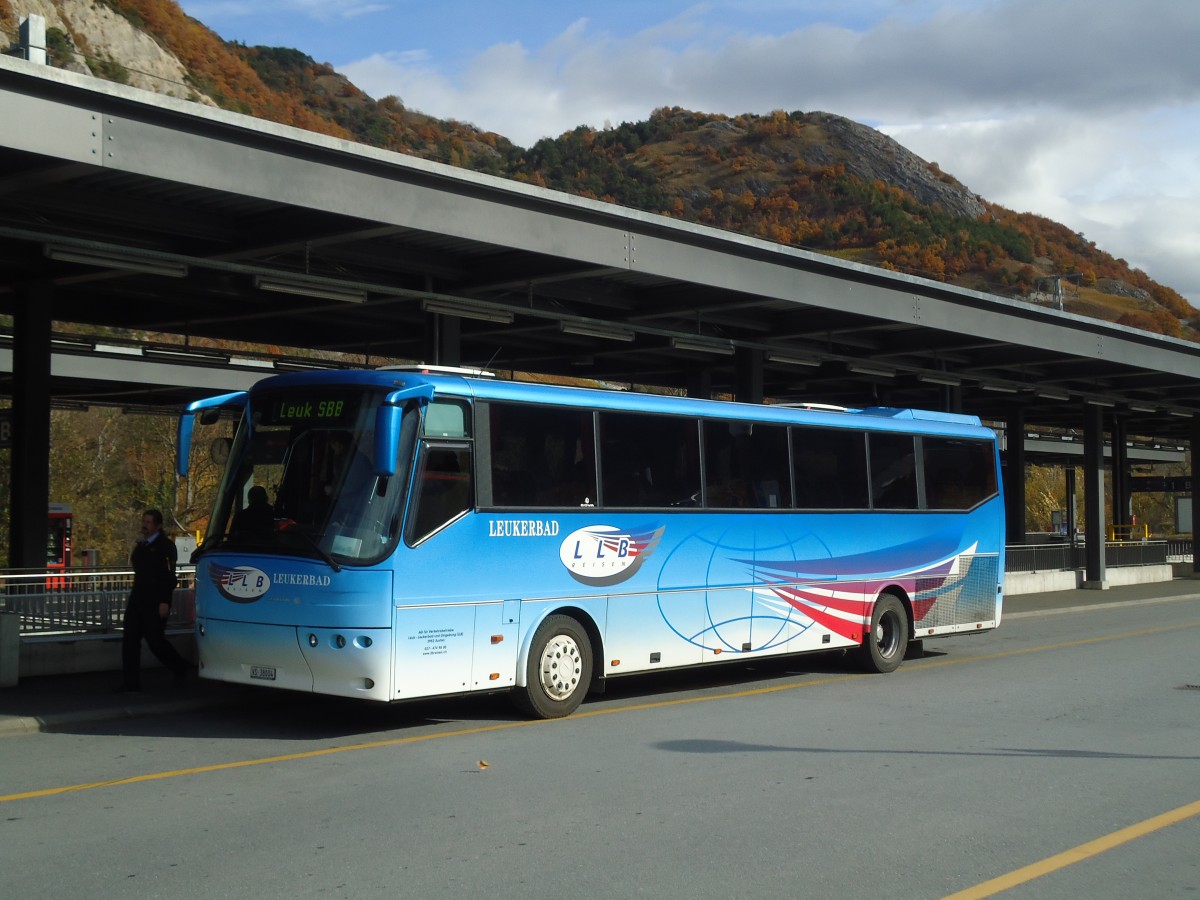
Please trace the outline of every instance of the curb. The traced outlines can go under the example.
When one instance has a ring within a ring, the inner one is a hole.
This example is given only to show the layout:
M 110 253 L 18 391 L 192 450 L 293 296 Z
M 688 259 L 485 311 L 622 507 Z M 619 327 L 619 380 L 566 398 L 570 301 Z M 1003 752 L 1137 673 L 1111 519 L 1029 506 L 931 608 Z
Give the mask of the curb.
M 40 716 L 0 716 L 0 738 L 19 735 L 55 731 L 68 726 L 185 712 L 222 705 L 229 701 L 225 698 L 196 698 L 156 702 L 118 707 L 109 707 L 60 713 L 53 713 Z
M 1080 613 L 1126 607 L 1186 601 L 1195 601 L 1200 600 L 1200 593 L 1196 593 L 1167 597 L 1160 597 L 1108 602 L 1109 603 L 1082 603 L 1073 606 L 1049 608 L 1041 610 L 1030 610 L 1012 613 L 1003 613 L 1002 618 L 1002 623 L 1008 620 Z

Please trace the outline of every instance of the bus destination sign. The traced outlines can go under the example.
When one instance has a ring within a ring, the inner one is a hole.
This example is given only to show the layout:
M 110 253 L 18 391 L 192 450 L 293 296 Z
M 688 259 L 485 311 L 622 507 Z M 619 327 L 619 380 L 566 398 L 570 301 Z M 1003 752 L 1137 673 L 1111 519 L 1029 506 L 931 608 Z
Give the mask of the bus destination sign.
M 313 396 L 289 394 L 285 396 L 270 398 L 264 424 L 282 425 L 321 424 L 340 424 L 355 412 L 357 405 L 354 401 L 343 396 L 325 394 Z

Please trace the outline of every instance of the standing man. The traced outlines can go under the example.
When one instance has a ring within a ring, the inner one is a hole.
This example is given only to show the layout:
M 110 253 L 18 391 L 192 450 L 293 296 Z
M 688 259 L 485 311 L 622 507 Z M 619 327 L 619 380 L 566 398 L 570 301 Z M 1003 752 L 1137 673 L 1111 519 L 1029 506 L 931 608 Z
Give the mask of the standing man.
M 177 551 L 173 541 L 162 532 L 163 515 L 158 509 L 148 509 L 142 515 L 141 532 L 143 536 L 135 545 L 131 554 L 131 563 L 135 574 L 124 617 L 122 649 L 123 679 L 116 692 L 136 692 L 140 690 L 140 650 L 142 638 L 162 664 L 173 672 L 175 685 L 182 686 L 186 678 L 188 665 L 166 638 L 164 633 L 176 582 Z

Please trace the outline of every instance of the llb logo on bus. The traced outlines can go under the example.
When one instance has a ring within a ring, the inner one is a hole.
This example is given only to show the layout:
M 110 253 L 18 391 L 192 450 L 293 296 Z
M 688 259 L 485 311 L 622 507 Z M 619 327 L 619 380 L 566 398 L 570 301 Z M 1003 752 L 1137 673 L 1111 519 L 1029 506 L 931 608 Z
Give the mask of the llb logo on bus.
M 243 603 L 252 602 L 265 594 L 271 588 L 271 581 L 268 575 L 257 567 L 247 566 L 227 567 L 210 563 L 208 569 L 210 579 L 222 596 L 234 602 Z
M 657 547 L 666 527 L 653 527 L 644 531 L 634 532 L 609 525 L 593 525 L 574 531 L 565 538 L 560 546 L 560 560 L 574 579 L 582 583 L 594 586 L 607 586 L 622 582 L 632 577 Z

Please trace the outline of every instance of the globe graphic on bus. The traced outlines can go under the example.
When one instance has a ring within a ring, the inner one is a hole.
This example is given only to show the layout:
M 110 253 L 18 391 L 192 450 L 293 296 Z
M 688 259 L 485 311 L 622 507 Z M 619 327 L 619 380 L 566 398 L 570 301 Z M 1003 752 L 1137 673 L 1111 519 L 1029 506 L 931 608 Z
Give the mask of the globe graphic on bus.
M 712 526 L 698 530 L 675 547 L 661 566 L 658 581 L 658 604 L 663 619 L 674 632 L 688 642 L 709 652 L 756 652 L 785 646 L 813 626 L 813 622 L 771 588 L 773 580 L 769 573 L 781 562 L 832 558 L 829 548 L 813 531 L 788 536 L 778 526 L 760 524 L 756 527 Z

